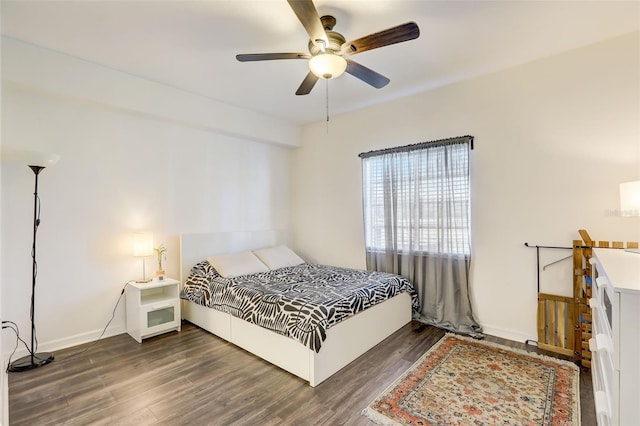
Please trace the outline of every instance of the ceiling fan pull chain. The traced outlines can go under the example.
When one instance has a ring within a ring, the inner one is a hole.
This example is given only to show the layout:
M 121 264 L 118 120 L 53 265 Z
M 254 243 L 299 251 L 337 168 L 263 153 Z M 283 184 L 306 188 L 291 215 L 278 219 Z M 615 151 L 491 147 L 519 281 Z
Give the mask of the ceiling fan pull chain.
M 328 124 L 329 120 L 329 79 L 325 79 L 326 89 L 326 121 Z M 327 130 L 328 132 L 328 128 L 327 126 Z

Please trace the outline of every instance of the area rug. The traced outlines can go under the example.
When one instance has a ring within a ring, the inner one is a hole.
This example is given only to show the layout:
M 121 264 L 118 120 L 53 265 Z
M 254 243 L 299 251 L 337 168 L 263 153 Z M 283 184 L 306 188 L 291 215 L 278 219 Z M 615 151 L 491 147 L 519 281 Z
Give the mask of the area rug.
M 580 425 L 579 380 L 579 368 L 573 363 L 492 343 L 484 342 L 448 333 L 362 412 L 376 424 L 387 425 L 575 425 Z

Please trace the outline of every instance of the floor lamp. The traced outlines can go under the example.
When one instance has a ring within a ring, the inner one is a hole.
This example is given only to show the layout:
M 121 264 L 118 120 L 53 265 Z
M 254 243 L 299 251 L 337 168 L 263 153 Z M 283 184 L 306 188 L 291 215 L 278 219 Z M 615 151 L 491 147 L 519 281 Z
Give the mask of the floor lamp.
M 37 232 L 40 222 L 40 204 L 38 194 L 38 178 L 41 171 L 47 166 L 53 166 L 60 159 L 59 155 L 53 154 L 47 154 L 29 151 L 22 153 L 26 158 L 28 166 L 35 174 L 34 208 L 33 219 L 32 265 L 32 290 L 30 311 L 31 329 L 31 346 L 29 350 L 29 355 L 20 358 L 9 364 L 8 371 L 13 372 L 27 371 L 47 364 L 53 361 L 54 357 L 52 353 L 46 352 L 36 353 L 35 304 L 35 292 L 37 272 L 36 249 L 36 242 Z

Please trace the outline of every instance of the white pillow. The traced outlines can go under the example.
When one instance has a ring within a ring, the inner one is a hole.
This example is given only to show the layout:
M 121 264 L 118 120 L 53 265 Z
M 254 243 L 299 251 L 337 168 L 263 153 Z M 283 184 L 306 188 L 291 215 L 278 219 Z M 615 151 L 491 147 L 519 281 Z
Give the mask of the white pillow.
M 252 274 L 260 272 L 265 272 L 270 269 L 263 263 L 252 253 L 248 251 L 239 253 L 216 255 L 207 257 L 208 262 L 217 270 L 220 275 L 226 278 Z
M 294 266 L 305 263 L 303 259 L 301 258 L 294 252 L 286 246 L 277 246 L 273 247 L 270 247 L 252 251 L 260 260 L 272 270 L 289 266 Z

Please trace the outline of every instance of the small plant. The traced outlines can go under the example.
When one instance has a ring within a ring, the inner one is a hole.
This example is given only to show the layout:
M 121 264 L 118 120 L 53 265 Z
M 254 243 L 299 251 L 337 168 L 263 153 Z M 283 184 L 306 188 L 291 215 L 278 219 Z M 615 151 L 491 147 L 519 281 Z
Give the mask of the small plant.
M 158 270 L 159 272 L 163 272 L 162 262 L 163 258 L 163 256 L 166 252 L 166 250 L 167 250 L 163 244 L 162 244 L 158 247 L 154 248 L 154 250 L 157 254 L 158 266 Z

